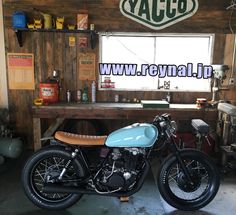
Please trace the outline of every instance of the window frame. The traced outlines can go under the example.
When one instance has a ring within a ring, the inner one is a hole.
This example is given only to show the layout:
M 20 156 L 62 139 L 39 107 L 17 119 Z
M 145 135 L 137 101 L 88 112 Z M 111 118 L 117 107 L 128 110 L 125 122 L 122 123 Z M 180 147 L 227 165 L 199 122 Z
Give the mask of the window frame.
M 102 36 L 122 36 L 143 37 L 192 37 L 209 37 L 210 41 L 210 50 L 209 50 L 211 54 L 209 61 L 210 59 L 209 65 L 212 65 L 214 54 L 215 38 L 215 34 L 211 33 L 157 33 L 137 32 L 100 32 L 98 33 L 99 37 L 99 62 L 97 63 L 102 63 Z M 211 92 L 211 88 L 209 85 L 209 90 L 200 91 L 198 90 L 192 90 L 166 89 L 162 89 L 164 88 L 158 89 L 137 89 L 117 88 L 101 88 L 102 76 L 98 71 L 98 90 L 105 91 L 139 91 L 160 92 L 162 91 L 167 92 L 165 91 L 172 92 Z M 99 71 L 99 67 L 98 65 L 98 69 Z M 159 82 L 159 81 L 160 80 L 156 81 Z

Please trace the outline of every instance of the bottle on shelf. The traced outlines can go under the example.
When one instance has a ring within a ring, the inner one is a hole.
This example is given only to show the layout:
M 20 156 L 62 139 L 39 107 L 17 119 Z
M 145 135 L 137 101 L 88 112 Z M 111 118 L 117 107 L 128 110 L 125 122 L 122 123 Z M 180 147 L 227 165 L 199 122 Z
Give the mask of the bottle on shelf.
M 68 103 L 71 102 L 71 91 L 68 89 L 66 92 L 66 100 Z
M 82 95 L 81 90 L 77 90 L 77 102 L 80 103 L 81 103 L 82 97 Z
M 166 100 L 169 104 L 170 103 L 171 97 L 170 92 L 168 92 L 166 96 Z
M 91 87 L 91 91 L 92 97 L 91 99 L 93 104 L 94 103 L 96 102 L 96 82 L 94 81 L 92 81 Z
M 88 101 L 88 86 L 86 81 L 83 91 L 82 96 L 82 101 L 83 103 L 87 103 Z

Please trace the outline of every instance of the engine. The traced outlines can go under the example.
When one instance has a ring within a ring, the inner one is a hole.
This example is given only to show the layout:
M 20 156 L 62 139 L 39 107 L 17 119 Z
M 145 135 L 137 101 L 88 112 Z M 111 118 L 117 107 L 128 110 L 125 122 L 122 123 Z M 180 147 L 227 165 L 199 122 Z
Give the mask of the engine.
M 97 177 L 97 184 L 100 190 L 110 191 L 119 190 L 130 190 L 135 184 L 139 175 L 139 173 L 142 168 L 144 159 L 143 159 L 146 152 L 144 148 L 114 148 L 109 154 L 104 164 Z

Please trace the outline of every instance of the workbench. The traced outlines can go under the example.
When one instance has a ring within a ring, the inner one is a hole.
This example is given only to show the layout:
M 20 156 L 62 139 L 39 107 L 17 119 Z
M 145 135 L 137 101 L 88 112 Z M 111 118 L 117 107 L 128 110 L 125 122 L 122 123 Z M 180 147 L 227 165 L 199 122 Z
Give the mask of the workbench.
M 54 104 L 39 106 L 33 106 L 32 109 L 33 121 L 34 143 L 34 150 L 41 148 L 41 138 L 44 137 L 51 136 L 65 119 L 111 119 L 134 120 L 146 122 L 150 122 L 156 115 L 160 115 L 164 113 L 168 113 L 171 114 L 172 118 L 177 121 L 180 120 L 190 120 L 194 118 L 198 118 L 202 119 L 207 122 L 217 120 L 217 110 L 210 108 L 201 109 L 197 109 L 195 104 L 170 104 L 170 108 L 143 108 L 140 103 L 88 103 L 84 104 L 80 103 L 58 103 Z M 49 127 L 43 135 L 41 131 L 41 119 L 55 119 L 53 123 Z

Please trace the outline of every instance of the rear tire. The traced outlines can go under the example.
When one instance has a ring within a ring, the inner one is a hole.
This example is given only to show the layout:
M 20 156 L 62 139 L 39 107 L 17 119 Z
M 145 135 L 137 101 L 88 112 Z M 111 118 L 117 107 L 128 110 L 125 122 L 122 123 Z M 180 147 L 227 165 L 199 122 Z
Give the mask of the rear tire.
M 196 150 L 184 150 L 180 152 L 180 156 L 184 162 L 191 176 L 193 183 L 189 183 L 184 174 L 175 155 L 173 154 L 168 157 L 163 162 L 160 168 L 158 179 L 158 185 L 160 193 L 164 200 L 172 206 L 178 209 L 183 210 L 189 211 L 193 210 L 197 210 L 205 206 L 213 200 L 218 191 L 220 183 L 220 178 L 219 173 L 216 167 L 213 163 L 208 156 L 201 152 Z
M 43 187 L 47 177 L 57 177 L 60 173 L 66 162 L 71 158 L 71 154 L 62 147 L 49 146 L 51 147 L 46 147 L 40 150 L 31 156 L 27 161 L 23 169 L 22 174 L 22 182 L 24 190 L 28 198 L 36 205 L 41 208 L 54 210 L 65 209 L 71 206 L 77 202 L 82 196 L 82 194 L 66 194 L 56 193 L 48 194 L 43 191 Z M 80 177 L 84 175 L 84 171 L 81 165 L 78 160 L 74 160 L 72 165 L 68 171 L 69 172 L 62 177 Z

